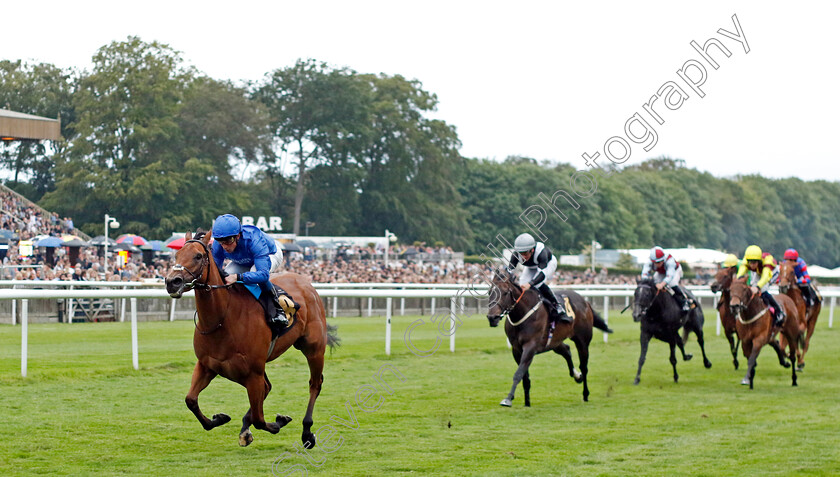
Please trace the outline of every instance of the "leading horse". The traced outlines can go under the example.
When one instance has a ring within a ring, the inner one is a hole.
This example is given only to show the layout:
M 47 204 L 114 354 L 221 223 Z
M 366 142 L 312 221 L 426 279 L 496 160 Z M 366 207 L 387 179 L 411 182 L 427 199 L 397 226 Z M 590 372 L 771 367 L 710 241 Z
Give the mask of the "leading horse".
M 310 369 L 309 400 L 303 423 L 302 443 L 307 448 L 315 447 L 315 435 L 311 432 L 314 404 L 322 388 L 325 347 L 338 343 L 333 329 L 327 326 L 322 300 L 306 278 L 298 274 L 288 273 L 273 276 L 271 280 L 289 293 L 301 306 L 291 326 L 275 340 L 265 320 L 263 308 L 245 287 L 239 284 L 225 285 L 209 249 L 211 236 L 199 230 L 194 238 L 188 231 L 185 244 L 175 255 L 175 264 L 165 280 L 167 292 L 174 298 L 180 298 L 184 292 L 195 289 L 196 313 L 197 318 L 193 342 L 197 361 L 185 402 L 205 429 L 209 430 L 228 422 L 232 419 L 224 413 L 215 414 L 211 420 L 203 414 L 198 405 L 198 395 L 218 374 L 245 387 L 249 397 L 250 407 L 243 417 L 239 440 L 240 446 L 247 446 L 253 441 L 250 426 L 275 434 L 290 421 L 291 417 L 278 414 L 274 422 L 265 422 L 262 405 L 272 386 L 265 372 L 266 362 L 274 360 L 293 346 L 301 351 L 306 358 Z
M 706 368 L 711 368 L 712 364 L 708 359 L 705 352 L 703 330 L 704 317 L 699 303 L 687 313 L 683 312 L 678 304 L 667 292 L 657 289 L 653 279 L 645 278 L 637 281 L 637 287 L 634 293 L 633 318 L 635 322 L 641 322 L 640 335 L 641 352 L 638 363 L 638 370 L 633 384 L 639 384 L 641 371 L 646 358 L 649 343 L 652 337 L 670 344 L 670 362 L 673 368 L 673 376 L 674 382 L 678 382 L 678 375 L 676 365 L 675 347 L 679 348 L 684 361 L 690 360 L 693 355 L 685 353 L 683 340 L 678 332 L 683 325 L 687 331 L 695 332 L 698 341 Z
M 587 379 L 588 373 L 589 345 L 591 341 L 593 325 L 608 333 L 612 332 L 604 321 L 580 295 L 570 290 L 560 290 L 569 300 L 569 305 L 575 317 L 572 323 L 557 323 L 550 340 L 549 313 L 539 292 L 532 288 L 524 292 L 515 281 L 515 277 L 505 270 L 497 270 L 494 274 L 490 291 L 490 303 L 487 317 L 491 327 L 496 327 L 501 319 L 505 319 L 505 332 L 511 345 L 514 358 L 518 366 L 513 378 L 513 384 L 507 397 L 500 402 L 502 406 L 511 407 L 517 385 L 522 381 L 524 392 L 524 406 L 530 407 L 530 379 L 528 369 L 535 355 L 552 350 L 566 359 L 570 375 L 578 383 L 583 383 L 583 400 L 588 401 L 589 393 Z M 580 363 L 580 372 L 574 369 L 570 347 L 562 341 L 569 337 L 577 348 Z
M 748 384 L 753 390 L 756 361 L 762 347 L 766 344 L 771 344 L 781 354 L 780 348 L 775 336 L 779 330 L 786 337 L 791 344 L 789 357 L 790 363 L 784 362 L 784 358 L 780 356 L 780 363 L 792 369 L 792 385 L 797 386 L 796 366 L 790 366 L 796 359 L 796 343 L 798 343 L 800 334 L 798 312 L 792 300 L 785 295 L 774 295 L 775 300 L 785 311 L 786 317 L 780 329 L 773 324 L 773 318 L 768 306 L 764 302 L 759 293 L 753 293 L 750 286 L 746 284 L 746 276 L 733 280 L 730 289 L 730 306 L 736 318 L 736 325 L 744 356 L 748 358 L 748 371 L 740 384 Z

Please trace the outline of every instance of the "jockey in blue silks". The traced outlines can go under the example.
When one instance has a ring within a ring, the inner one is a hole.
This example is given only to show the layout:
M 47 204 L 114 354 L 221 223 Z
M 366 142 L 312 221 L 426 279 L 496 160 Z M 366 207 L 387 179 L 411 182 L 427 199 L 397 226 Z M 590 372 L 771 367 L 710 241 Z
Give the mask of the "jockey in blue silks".
M 286 327 L 289 323 L 287 315 L 293 316 L 299 307 L 286 292 L 269 281 L 270 274 L 280 270 L 283 260 L 282 251 L 276 246 L 275 241 L 255 226 L 249 225 L 242 226 L 238 218 L 230 214 L 224 214 L 215 219 L 212 229 L 213 238 L 212 251 L 213 258 L 218 268 L 226 273 L 225 284 L 232 284 L 239 281 L 245 284 L 257 284 L 267 296 L 273 298 L 269 301 L 276 310 L 268 310 L 272 324 L 280 328 Z M 228 265 L 223 268 L 224 259 L 230 259 Z

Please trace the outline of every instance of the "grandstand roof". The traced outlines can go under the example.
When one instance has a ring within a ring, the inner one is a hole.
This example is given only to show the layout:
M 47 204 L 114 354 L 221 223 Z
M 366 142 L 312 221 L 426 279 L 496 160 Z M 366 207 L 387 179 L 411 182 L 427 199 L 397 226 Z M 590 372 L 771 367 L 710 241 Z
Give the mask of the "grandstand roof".
M 61 138 L 60 129 L 60 120 L 47 118 L 3 109 L 0 109 L 0 137 L 3 140 L 16 140 L 23 139 L 42 140 L 46 139 L 51 140 L 58 140 Z

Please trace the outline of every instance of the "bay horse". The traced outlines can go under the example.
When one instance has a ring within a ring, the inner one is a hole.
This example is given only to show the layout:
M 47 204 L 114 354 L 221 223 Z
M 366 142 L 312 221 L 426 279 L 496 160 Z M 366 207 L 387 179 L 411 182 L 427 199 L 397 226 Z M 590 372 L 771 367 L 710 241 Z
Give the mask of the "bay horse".
M 274 360 L 293 346 L 301 351 L 307 359 L 310 371 L 309 400 L 303 423 L 302 441 L 305 448 L 315 447 L 315 435 L 311 432 L 314 404 L 322 388 L 325 347 L 337 344 L 335 329 L 327 326 L 322 300 L 307 278 L 297 274 L 287 273 L 272 276 L 271 281 L 282 287 L 301 305 L 292 325 L 274 341 L 262 307 L 250 292 L 241 284 L 226 285 L 209 249 L 211 234 L 199 230 L 194 237 L 188 231 L 184 245 L 175 255 L 175 265 L 165 279 L 167 292 L 174 298 L 180 298 L 184 292 L 195 289 L 196 313 L 197 318 L 193 341 L 197 361 L 185 402 L 206 431 L 229 422 L 232 418 L 222 413 L 216 414 L 210 419 L 203 414 L 198 405 L 198 395 L 218 374 L 245 387 L 249 398 L 250 407 L 243 417 L 239 440 L 240 446 L 247 446 L 253 441 L 250 426 L 275 434 L 291 421 L 291 417 L 278 414 L 274 422 L 265 422 L 262 405 L 272 386 L 265 372 L 266 362 Z
M 738 358 L 740 343 L 740 339 L 737 333 L 735 317 L 729 305 L 730 299 L 730 287 L 736 273 L 737 267 L 726 267 L 719 270 L 716 274 L 714 280 L 711 285 L 711 291 L 714 293 L 720 292 L 721 294 L 717 307 L 724 334 L 728 341 L 733 359 L 734 368 L 737 370 L 739 366 Z
M 704 317 L 699 303 L 687 313 L 682 311 L 681 307 L 670 294 L 657 289 L 653 280 L 649 278 L 637 280 L 637 287 L 634 292 L 633 316 L 634 322 L 640 322 L 640 336 L 641 352 L 634 384 L 639 384 L 641 371 L 646 358 L 649 343 L 652 337 L 670 344 L 670 362 L 673 368 L 673 375 L 674 383 L 678 382 L 677 361 L 674 348 L 679 348 L 684 361 L 690 361 L 693 355 L 685 353 L 683 340 L 680 336 L 679 329 L 684 326 L 687 331 L 695 332 L 702 354 L 705 368 L 711 368 L 712 364 L 708 359 L 705 352 L 703 331 Z
M 796 362 L 796 354 L 795 347 L 800 335 L 798 312 L 792 300 L 787 295 L 774 295 L 776 302 L 782 307 L 787 315 L 780 328 L 774 326 L 772 314 L 759 293 L 752 293 L 750 286 L 746 284 L 746 276 L 733 280 L 730 289 L 730 306 L 736 318 L 736 328 L 741 340 L 741 344 L 744 356 L 749 359 L 747 372 L 741 383 L 753 389 L 756 361 L 762 347 L 770 342 L 779 351 L 780 347 L 774 335 L 780 331 L 791 344 L 789 356 L 790 363 L 784 362 L 783 366 L 792 368 L 792 385 L 797 386 L 796 366 L 789 364 Z
M 551 350 L 564 357 L 567 363 L 570 376 L 578 383 L 583 383 L 583 400 L 587 401 L 590 394 L 587 381 L 589 352 L 593 326 L 606 332 L 612 333 L 606 323 L 583 297 L 571 290 L 559 290 L 563 295 L 567 296 L 575 317 L 571 323 L 561 322 L 557 324 L 549 342 L 549 313 L 539 292 L 533 288 L 523 291 L 515 280 L 515 276 L 505 270 L 496 270 L 494 274 L 490 291 L 490 301 L 487 318 L 491 327 L 496 327 L 501 319 L 505 319 L 505 332 L 512 347 L 513 356 L 518 366 L 513 378 L 513 384 L 507 397 L 500 402 L 502 406 L 511 407 L 516 388 L 522 381 L 524 392 L 524 406 L 530 408 L 530 389 L 531 383 L 528 369 L 535 355 Z M 576 346 L 579 358 L 580 372 L 574 368 L 570 348 L 564 341 L 569 337 Z
M 820 313 L 822 304 L 818 297 L 814 297 L 814 305 L 809 308 L 797 283 L 796 277 L 793 264 L 783 260 L 779 267 L 779 291 L 792 299 L 799 313 L 799 316 L 804 318 L 800 320 L 800 339 L 805 340 L 799 344 L 800 352 L 798 353 L 797 370 L 801 372 L 805 366 L 804 357 L 809 348 L 810 340 L 814 332 L 816 323 Z M 781 335 L 780 340 L 782 348 L 786 345 L 786 338 Z

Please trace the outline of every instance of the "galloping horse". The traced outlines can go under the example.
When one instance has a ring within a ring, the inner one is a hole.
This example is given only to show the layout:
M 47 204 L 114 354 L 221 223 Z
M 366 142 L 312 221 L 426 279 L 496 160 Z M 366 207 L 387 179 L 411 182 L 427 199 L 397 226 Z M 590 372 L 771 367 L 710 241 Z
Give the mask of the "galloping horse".
M 819 299 L 815 299 L 812 307 L 806 309 L 806 304 L 801 291 L 798 286 L 794 270 L 794 266 L 786 261 L 780 263 L 779 278 L 779 289 L 781 293 L 786 295 L 792 299 L 799 313 L 799 316 L 805 318 L 800 319 L 801 337 L 804 337 L 804 343 L 800 343 L 800 351 L 798 354 L 797 370 L 802 371 L 805 365 L 804 357 L 808 350 L 809 346 L 810 340 L 814 332 L 816 323 L 820 313 L 822 304 Z M 786 340 L 783 335 L 780 339 L 782 348 L 786 345 Z
M 670 361 L 672 365 L 674 382 L 678 382 L 678 375 L 676 365 L 675 347 L 679 348 L 684 361 L 690 360 L 694 356 L 685 353 L 683 340 L 680 336 L 679 329 L 684 326 L 687 330 L 695 333 L 703 356 L 704 366 L 709 369 L 712 365 L 705 354 L 703 328 L 704 318 L 699 303 L 687 313 L 683 312 L 681 308 L 669 294 L 656 289 L 655 283 L 649 278 L 637 280 L 637 287 L 634 293 L 633 318 L 635 322 L 641 322 L 641 332 L 640 336 L 641 352 L 634 384 L 639 384 L 641 371 L 645 361 L 649 342 L 654 337 L 669 344 L 670 348 Z
M 194 349 L 198 360 L 193 371 L 191 385 L 185 400 L 186 404 L 206 430 L 225 424 L 232 418 L 222 412 L 208 419 L 199 408 L 198 395 L 218 374 L 247 388 L 250 407 L 243 417 L 239 440 L 240 445 L 247 446 L 253 441 L 250 426 L 275 434 L 290 421 L 291 417 L 278 414 L 274 423 L 264 421 L 263 403 L 272 387 L 265 372 L 265 364 L 281 355 L 293 346 L 301 351 L 307 359 L 310 371 L 309 390 L 309 401 L 303 423 L 302 442 L 307 449 L 315 446 L 315 436 L 311 431 L 314 405 L 322 386 L 325 347 L 336 345 L 337 339 L 332 328 L 328 328 L 321 298 L 306 278 L 298 274 L 286 273 L 272 277 L 272 281 L 281 286 L 301 305 L 293 324 L 286 332 L 273 341 L 271 332 L 265 320 L 263 308 L 244 286 L 237 284 L 230 286 L 225 285 L 209 249 L 210 235 L 199 230 L 194 238 L 188 231 L 185 244 L 175 255 L 176 264 L 166 278 L 166 289 L 173 298 L 180 298 L 184 292 L 194 288 L 197 319 L 194 335 Z
M 739 366 L 738 355 L 740 342 L 740 338 L 737 333 L 735 317 L 729 305 L 730 299 L 730 287 L 736 271 L 736 267 L 728 267 L 720 269 L 716 274 L 715 278 L 711 286 L 712 293 L 722 292 L 717 305 L 721 323 L 730 346 L 730 351 L 732 355 L 734 368 L 737 370 Z
M 779 353 L 780 347 L 774 336 L 777 329 L 773 324 L 773 318 L 769 309 L 762 299 L 759 292 L 754 294 L 746 283 L 746 276 L 733 281 L 730 288 L 730 306 L 736 318 L 736 328 L 741 341 L 744 356 L 748 358 L 748 371 L 740 384 L 748 384 L 753 389 L 756 361 L 762 347 L 769 343 L 775 347 Z M 780 363 L 792 369 L 792 385 L 797 386 L 796 366 L 789 364 L 795 362 L 796 356 L 795 345 L 798 341 L 800 331 L 798 313 L 793 301 L 785 295 L 773 295 L 777 302 L 784 310 L 787 315 L 781 327 L 781 332 L 792 344 L 789 355 L 790 363 L 784 362 L 784 358 L 780 355 Z
M 490 305 L 487 316 L 491 327 L 496 327 L 501 319 L 505 317 L 505 332 L 512 347 L 513 355 L 518 367 L 514 375 L 512 387 L 507 397 L 500 402 L 502 406 L 511 407 L 516 388 L 522 381 L 525 397 L 524 406 L 530 407 L 530 379 L 528 369 L 535 355 L 551 350 L 564 357 L 567 363 L 570 375 L 578 383 L 583 383 L 583 400 L 588 401 L 589 391 L 587 382 L 589 351 L 593 326 L 609 333 L 612 332 L 604 321 L 580 295 L 570 290 L 561 290 L 562 294 L 567 296 L 575 317 L 573 323 L 558 323 L 549 342 L 549 314 L 538 291 L 532 288 L 524 292 L 515 282 L 515 277 L 503 269 L 494 273 L 490 295 Z M 574 369 L 570 347 L 562 341 L 570 337 L 577 349 L 580 363 L 580 372 Z

